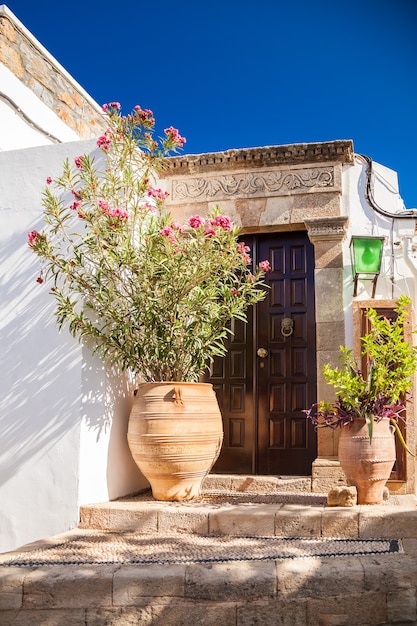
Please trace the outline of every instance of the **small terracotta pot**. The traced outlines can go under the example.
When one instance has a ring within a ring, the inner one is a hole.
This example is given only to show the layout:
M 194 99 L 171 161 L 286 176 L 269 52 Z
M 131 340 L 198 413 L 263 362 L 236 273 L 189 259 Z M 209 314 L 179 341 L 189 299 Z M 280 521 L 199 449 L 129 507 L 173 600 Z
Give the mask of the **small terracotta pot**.
M 355 419 L 347 425 L 342 427 L 339 442 L 339 461 L 349 484 L 357 487 L 358 504 L 379 504 L 383 499 L 383 490 L 390 476 L 396 457 L 394 431 L 388 418 L 384 418 L 379 421 L 374 420 L 372 441 L 369 440 L 368 428 L 365 419 Z
M 151 486 L 153 497 L 157 500 L 173 501 L 178 500 L 189 500 L 199 496 L 202 482 L 214 464 L 220 452 L 223 439 L 223 430 L 222 419 L 215 393 L 211 384 L 207 383 L 146 383 L 139 385 L 129 419 L 128 432 L 128 443 L 135 462 Z

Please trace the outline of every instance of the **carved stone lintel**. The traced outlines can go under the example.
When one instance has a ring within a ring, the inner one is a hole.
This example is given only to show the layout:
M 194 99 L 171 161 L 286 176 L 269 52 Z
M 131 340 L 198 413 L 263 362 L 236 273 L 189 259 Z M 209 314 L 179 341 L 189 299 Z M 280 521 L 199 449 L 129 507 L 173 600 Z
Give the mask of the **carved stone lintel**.
M 262 171 L 236 172 L 232 174 L 219 174 L 215 176 L 172 179 L 172 187 L 171 202 L 198 201 L 213 201 L 219 199 L 228 199 L 250 197 L 274 196 L 317 191 L 335 190 L 335 177 L 333 164 L 314 167 Z
M 346 226 L 348 222 L 348 216 L 336 216 L 338 217 L 315 218 L 309 219 L 305 219 L 305 223 L 307 227 L 309 239 L 314 244 L 321 242 L 332 241 L 343 241 L 346 234 Z

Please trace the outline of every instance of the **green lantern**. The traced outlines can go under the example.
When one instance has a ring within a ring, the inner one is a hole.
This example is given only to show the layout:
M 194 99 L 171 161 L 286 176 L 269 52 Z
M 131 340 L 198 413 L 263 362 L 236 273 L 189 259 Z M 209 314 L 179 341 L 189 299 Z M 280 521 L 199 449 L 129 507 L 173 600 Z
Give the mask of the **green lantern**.
M 381 266 L 384 237 L 362 236 L 352 236 L 350 244 L 350 248 L 352 268 L 352 272 L 354 283 L 354 291 L 353 296 L 357 296 L 357 287 L 358 279 L 363 280 L 373 280 L 372 298 L 374 298 L 375 294 L 377 280 L 379 275 Z

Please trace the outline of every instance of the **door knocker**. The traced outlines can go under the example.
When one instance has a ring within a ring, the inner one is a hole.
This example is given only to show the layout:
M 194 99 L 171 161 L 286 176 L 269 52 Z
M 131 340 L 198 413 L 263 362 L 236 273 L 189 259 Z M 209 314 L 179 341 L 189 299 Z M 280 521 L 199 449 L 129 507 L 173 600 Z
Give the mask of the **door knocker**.
M 293 319 L 289 318 L 283 318 L 281 322 L 281 333 L 284 337 L 288 337 L 293 333 L 294 327 L 294 323 Z

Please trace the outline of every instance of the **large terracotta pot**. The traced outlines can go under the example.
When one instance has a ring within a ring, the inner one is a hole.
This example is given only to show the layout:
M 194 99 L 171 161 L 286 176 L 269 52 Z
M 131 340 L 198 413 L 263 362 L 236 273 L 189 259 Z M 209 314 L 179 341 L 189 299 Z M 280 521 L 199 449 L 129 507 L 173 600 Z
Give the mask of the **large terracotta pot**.
M 219 454 L 223 438 L 222 418 L 212 385 L 208 383 L 179 383 L 162 382 L 141 384 L 137 390 L 128 425 L 128 443 L 134 460 L 151 485 L 153 497 L 157 500 L 189 500 L 199 496 L 202 482 L 212 467 Z
M 364 419 L 355 419 L 346 426 L 342 426 L 339 442 L 339 461 L 349 484 L 357 488 L 358 504 L 377 504 L 383 501 L 383 491 L 391 472 L 396 458 L 394 430 L 390 423 L 389 419 L 385 418 L 378 421 L 374 420 L 372 442 L 369 441 L 368 428 Z

